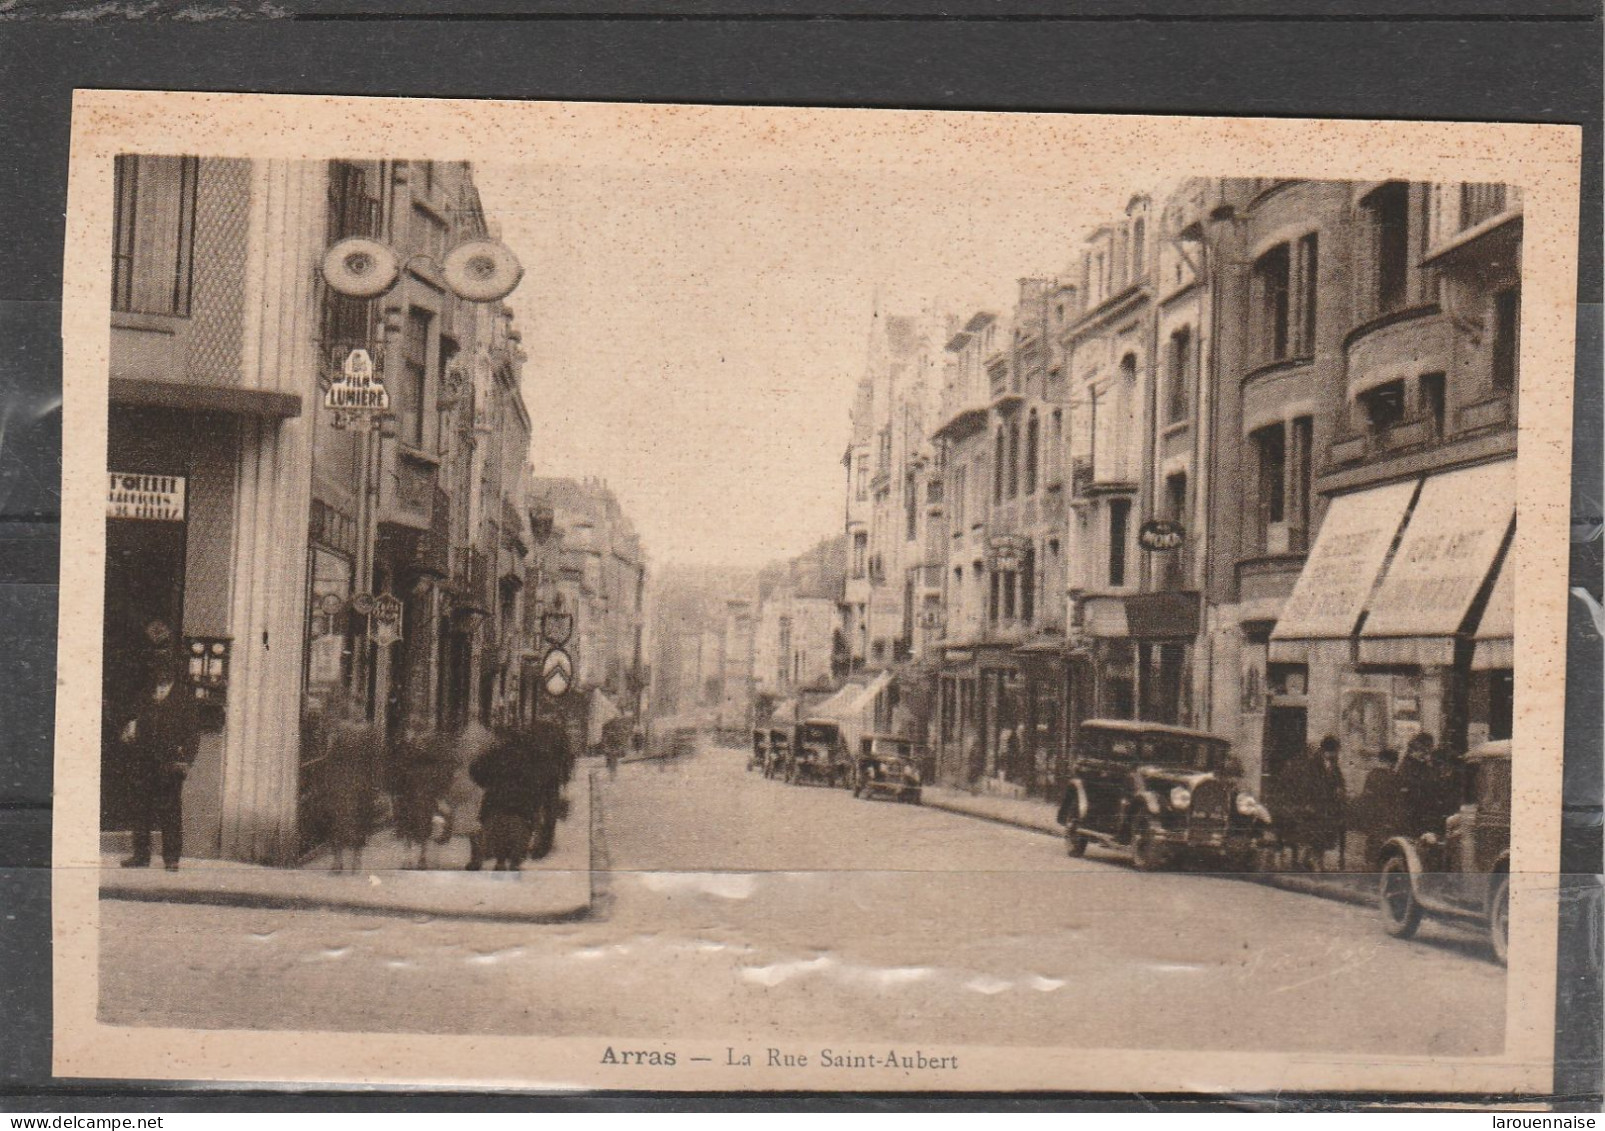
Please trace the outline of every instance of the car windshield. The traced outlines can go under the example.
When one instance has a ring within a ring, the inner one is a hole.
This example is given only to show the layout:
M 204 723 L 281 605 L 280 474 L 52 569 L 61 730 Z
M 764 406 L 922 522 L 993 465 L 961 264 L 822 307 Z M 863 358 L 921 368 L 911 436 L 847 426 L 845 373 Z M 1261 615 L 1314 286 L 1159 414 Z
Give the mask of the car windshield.
M 837 733 L 835 727 L 825 724 L 804 724 L 799 730 L 799 741 L 810 743 L 831 743 L 835 741 Z
M 1143 761 L 1168 766 L 1182 766 L 1199 771 L 1217 771 L 1222 763 L 1222 747 L 1217 743 L 1182 736 L 1160 735 L 1150 735 L 1143 738 Z

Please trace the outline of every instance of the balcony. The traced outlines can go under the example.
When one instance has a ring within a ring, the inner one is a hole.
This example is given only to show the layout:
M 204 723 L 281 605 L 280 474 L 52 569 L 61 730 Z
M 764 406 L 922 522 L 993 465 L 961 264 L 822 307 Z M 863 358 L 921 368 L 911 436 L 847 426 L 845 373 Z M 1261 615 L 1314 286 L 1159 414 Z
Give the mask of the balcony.
M 1345 339 L 1350 401 L 1377 385 L 1398 378 L 1412 379 L 1424 373 L 1449 371 L 1452 358 L 1452 347 L 1448 322 L 1435 305 L 1424 305 L 1389 313 L 1356 327 Z

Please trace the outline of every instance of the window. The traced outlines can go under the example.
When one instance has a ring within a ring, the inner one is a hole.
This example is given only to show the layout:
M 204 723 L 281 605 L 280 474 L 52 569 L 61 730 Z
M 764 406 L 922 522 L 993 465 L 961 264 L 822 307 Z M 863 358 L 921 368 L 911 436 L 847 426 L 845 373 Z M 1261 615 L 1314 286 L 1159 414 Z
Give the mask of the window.
M 1018 421 L 1012 421 L 1009 427 L 1009 438 L 1007 464 L 1008 484 L 1008 497 L 1012 499 L 1018 497 L 1020 482 L 1020 430 Z
M 377 237 L 379 230 L 379 203 L 368 192 L 365 172 L 359 165 L 343 161 L 331 161 L 329 166 L 328 205 L 326 239 L 330 245 L 342 239 L 354 236 Z M 354 347 L 369 343 L 373 301 L 347 297 L 325 288 L 323 298 L 320 335 L 322 344 L 343 353 L 342 347 Z
M 958 464 L 953 470 L 951 487 L 953 531 L 956 536 L 962 533 L 965 514 L 967 483 L 967 467 Z
M 1063 414 L 1061 409 L 1054 409 L 1051 418 L 1047 456 L 1047 481 L 1049 485 L 1062 483 L 1063 443 Z
M 1006 570 L 999 574 L 994 573 L 994 578 L 1002 576 L 1003 616 L 1005 620 L 1013 620 L 1016 614 L 1017 604 L 1018 573 L 1013 570 Z
M 1254 284 L 1258 324 L 1256 335 L 1263 360 L 1272 361 L 1287 358 L 1289 351 L 1289 306 L 1290 258 L 1288 245 L 1282 243 L 1258 258 L 1254 266 Z
M 995 437 L 993 488 L 993 504 L 1002 504 L 1005 478 L 1005 434 L 1001 425 L 997 430 Z
M 1141 217 L 1134 221 L 1132 232 L 1132 275 L 1134 279 L 1139 279 L 1144 275 L 1145 251 L 1145 222 Z
M 1505 211 L 1507 193 L 1504 184 L 1478 183 L 1463 183 L 1460 187 L 1460 229 L 1465 230 L 1482 223 Z
M 867 453 L 859 453 L 856 457 L 856 466 L 855 470 L 856 476 L 855 493 L 857 501 L 866 501 L 868 497 L 868 458 Z
M 1027 624 L 1031 624 L 1035 618 L 1036 578 L 1035 546 L 1028 546 L 1024 550 L 1020 575 L 1020 619 Z
M 1028 495 L 1034 494 L 1037 488 L 1039 462 L 1040 428 L 1039 418 L 1036 410 L 1032 410 L 1028 419 L 1026 434 L 1025 469 L 1024 475 L 1025 479 L 1024 492 Z
M 1409 186 L 1404 182 L 1391 182 L 1372 192 L 1366 199 L 1365 206 L 1371 219 L 1374 272 L 1374 311 L 1378 316 L 1404 307 L 1407 298 L 1409 255 Z
M 446 241 L 446 226 L 429 210 L 415 204 L 412 211 L 412 225 L 410 236 L 413 251 L 430 257 L 433 261 L 433 266 L 438 270 L 444 257 Z
M 1446 415 L 1446 396 L 1445 377 L 1444 373 L 1429 373 L 1421 376 L 1419 380 L 1419 391 L 1422 414 L 1431 424 L 1434 438 L 1441 438 L 1445 435 Z
M 184 317 L 190 315 L 198 158 L 186 157 L 122 156 L 115 161 L 112 306 L 115 311 Z
M 993 572 L 990 577 L 989 619 L 994 623 L 998 622 L 1000 610 L 1000 593 L 1001 573 Z
M 425 414 L 424 409 L 427 385 L 428 347 L 431 318 L 429 312 L 413 309 L 408 314 L 403 348 L 404 371 L 396 407 L 400 439 L 416 448 L 422 448 L 425 440 Z
M 866 576 L 867 532 L 855 532 L 853 536 L 852 551 L 852 578 L 861 579 Z
M 1296 307 L 1294 320 L 1297 336 L 1294 346 L 1296 356 L 1309 357 L 1315 353 L 1319 264 L 1319 234 L 1311 232 L 1296 241 L 1293 287 Z
M 1520 287 L 1516 286 L 1498 292 L 1494 298 L 1494 318 L 1492 348 L 1492 380 L 1495 390 L 1504 393 L 1513 392 L 1517 388 L 1519 372 L 1520 315 Z
M 1280 423 L 1259 429 L 1253 434 L 1252 439 L 1257 458 L 1257 477 L 1260 544 L 1264 547 L 1269 526 L 1285 521 L 1286 495 L 1286 442 L 1284 426 Z
M 905 473 L 904 484 L 905 540 L 912 541 L 918 537 L 918 486 L 914 472 Z
M 1289 527 L 1288 548 L 1289 552 L 1303 552 L 1308 548 L 1313 480 L 1313 417 L 1305 416 L 1294 419 L 1291 426 L 1290 481 L 1287 506 Z
M 1192 368 L 1192 339 L 1190 327 L 1184 327 L 1171 333 L 1168 353 L 1167 396 L 1167 420 L 1171 423 L 1179 423 L 1187 418 L 1189 406 L 1189 390 Z
M 1131 503 L 1125 499 L 1114 499 L 1109 503 L 1108 585 L 1115 588 L 1126 586 L 1127 542 Z
M 1382 384 L 1359 395 L 1358 400 L 1370 430 L 1375 433 L 1385 432 L 1403 422 L 1405 415 L 1405 382 L 1401 379 Z

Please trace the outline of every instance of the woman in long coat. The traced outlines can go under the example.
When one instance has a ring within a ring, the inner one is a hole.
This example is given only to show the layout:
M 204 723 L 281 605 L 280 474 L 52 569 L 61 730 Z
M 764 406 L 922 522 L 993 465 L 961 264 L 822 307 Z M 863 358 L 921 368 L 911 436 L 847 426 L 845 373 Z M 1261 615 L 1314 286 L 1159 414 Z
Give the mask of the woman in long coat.
M 326 740 L 325 780 L 323 793 L 335 871 L 361 871 L 363 854 L 377 814 L 380 754 L 377 732 L 362 715 L 359 705 L 348 699 L 343 699 L 333 705 Z

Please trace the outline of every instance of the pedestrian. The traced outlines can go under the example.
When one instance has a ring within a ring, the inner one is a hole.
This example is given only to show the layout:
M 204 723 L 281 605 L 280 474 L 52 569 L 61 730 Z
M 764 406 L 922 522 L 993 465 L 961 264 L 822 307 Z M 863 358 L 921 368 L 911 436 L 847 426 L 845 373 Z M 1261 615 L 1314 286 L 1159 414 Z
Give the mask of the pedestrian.
M 1396 771 L 1400 813 L 1407 835 L 1418 836 L 1428 833 L 1442 836 L 1444 822 L 1449 810 L 1446 804 L 1446 778 L 1432 755 L 1436 744 L 1433 735 L 1424 731 L 1413 735 L 1406 746 L 1405 754 Z
M 1374 870 L 1382 844 L 1406 831 L 1397 778 L 1398 750 L 1385 748 L 1376 755 L 1376 765 L 1367 774 L 1354 807 L 1354 823 L 1364 834 L 1367 865 Z
M 528 852 L 541 806 L 544 780 L 538 758 L 539 752 L 528 734 L 507 728 L 498 731 L 494 743 L 473 761 L 469 771 L 473 781 L 484 790 L 480 813 L 480 857 L 493 863 L 494 871 L 519 870 Z
M 352 697 L 342 695 L 331 704 L 325 740 L 325 772 L 323 801 L 335 872 L 361 872 L 362 856 L 376 819 L 379 784 L 380 745 L 377 731 L 368 721 L 360 703 Z
M 417 850 L 415 868 L 428 868 L 428 847 L 436 832 L 435 823 L 442 799 L 450 788 L 455 769 L 452 737 L 440 731 L 426 733 L 421 726 L 409 725 L 394 750 L 392 789 L 395 800 L 395 832 L 404 845 Z
M 1317 870 L 1325 870 L 1328 856 L 1335 848 L 1341 852 L 1346 834 L 1348 797 L 1340 762 L 1340 744 L 1337 738 L 1329 735 L 1322 739 L 1315 753 L 1314 763 L 1310 769 L 1312 806 L 1309 834 L 1309 847 Z
M 144 689 L 118 731 L 121 759 L 130 801 L 132 828 L 132 855 L 121 863 L 124 868 L 147 867 L 151 862 L 153 829 L 160 831 L 163 863 L 168 871 L 178 870 L 182 854 L 182 793 L 185 780 L 195 759 L 197 730 L 193 701 L 179 677 L 178 658 L 165 648 L 150 657 Z

